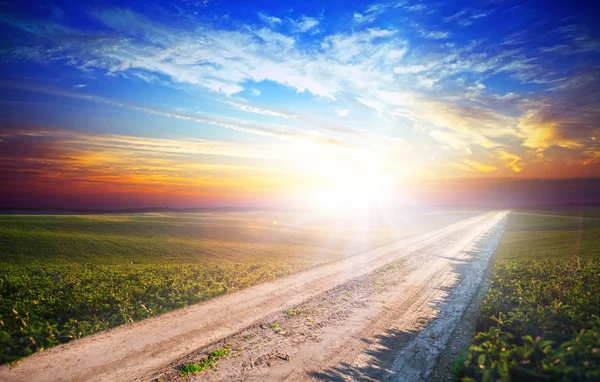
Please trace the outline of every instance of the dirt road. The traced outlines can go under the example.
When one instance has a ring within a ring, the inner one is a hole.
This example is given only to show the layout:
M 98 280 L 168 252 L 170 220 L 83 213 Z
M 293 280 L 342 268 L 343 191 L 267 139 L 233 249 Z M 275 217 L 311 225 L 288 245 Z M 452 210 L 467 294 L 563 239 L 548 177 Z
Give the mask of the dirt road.
M 401 375 L 414 380 L 424 379 L 474 291 L 490 256 L 498 242 L 506 212 L 485 214 L 461 221 L 439 230 L 405 240 L 269 283 L 256 286 L 157 317 L 97 334 L 30 356 L 14 367 L 0 366 L 0 381 L 126 381 L 177 378 L 176 367 L 187 359 L 201 357 L 203 351 L 225 341 L 234 347 L 235 356 L 221 360 L 218 371 L 209 371 L 198 375 L 198 379 L 233 380 L 269 380 L 394 379 Z M 283 325 L 277 330 L 259 324 L 279 319 Z M 287 310 L 307 313 L 283 317 Z

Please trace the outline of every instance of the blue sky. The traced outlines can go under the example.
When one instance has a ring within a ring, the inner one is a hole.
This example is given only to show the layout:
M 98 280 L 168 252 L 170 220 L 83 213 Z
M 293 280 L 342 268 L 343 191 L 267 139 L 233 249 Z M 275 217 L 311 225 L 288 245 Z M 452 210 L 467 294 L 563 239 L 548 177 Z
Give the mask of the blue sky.
M 3 124 L 0 145 L 20 147 L 1 159 L 5 163 L 19 161 L 8 178 L 20 180 L 18 173 L 30 173 L 32 163 L 36 173 L 59 173 L 82 182 L 112 182 L 119 187 L 168 183 L 204 195 L 240 194 L 264 195 L 267 186 L 291 195 L 300 182 L 328 184 L 332 178 L 363 178 L 375 171 L 396 187 L 424 180 L 461 177 L 587 177 L 600 175 L 599 79 L 600 45 L 597 11 L 590 2 L 494 1 L 291 2 L 190 0 L 178 2 L 58 1 L 42 4 L 6 3 L 1 6 L 0 117 Z M 77 171 L 86 173 L 81 179 L 72 169 L 73 158 L 78 158 Z

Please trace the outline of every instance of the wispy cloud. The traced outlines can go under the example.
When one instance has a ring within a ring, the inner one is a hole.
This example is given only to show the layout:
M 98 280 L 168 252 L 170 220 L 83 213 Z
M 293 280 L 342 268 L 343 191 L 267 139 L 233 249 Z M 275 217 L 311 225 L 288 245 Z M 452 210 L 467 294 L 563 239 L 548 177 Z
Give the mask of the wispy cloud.
M 366 23 L 370 23 L 376 20 L 377 16 L 378 15 L 372 14 L 368 14 L 364 15 L 360 13 L 354 13 L 352 19 L 355 23 L 360 24 Z
M 290 129 L 284 129 L 280 126 L 268 126 L 264 124 L 255 122 L 245 123 L 234 121 L 221 117 L 198 116 L 162 110 L 146 106 L 128 103 L 83 93 L 68 92 L 63 90 L 22 84 L 5 83 L 0 85 L 7 87 L 14 88 L 68 98 L 76 99 L 130 109 L 169 118 L 172 118 L 219 126 L 223 128 L 230 129 L 252 134 L 274 137 L 282 139 L 312 139 L 309 135 Z M 260 114 L 271 113 L 271 115 L 284 116 L 273 111 L 249 107 L 251 108 L 243 110 Z M 235 104 L 239 110 L 245 105 L 232 103 L 232 107 Z
M 179 139 L 158 139 L 129 136 L 93 134 L 53 129 L 31 128 L 0 129 L 0 143 L 0 163 L 4 168 L 0 178 L 14 187 L 22 187 L 32 180 L 41 188 L 60 184 L 63 188 L 68 185 L 82 189 L 91 186 L 109 193 L 116 188 L 121 192 L 147 192 L 192 193 L 196 195 L 222 193 L 236 184 L 244 184 L 246 192 L 256 189 L 265 189 L 276 187 L 291 181 L 286 175 L 284 168 L 272 166 L 266 167 L 261 165 L 262 160 L 276 158 L 290 160 L 290 155 L 275 146 L 253 146 L 189 138 Z M 228 161 L 217 163 L 198 161 L 200 155 L 218 157 L 230 157 Z
M 493 9 L 487 10 L 482 10 L 465 8 L 451 15 L 447 16 L 442 19 L 445 22 L 454 22 L 462 27 L 466 27 L 472 24 L 477 20 L 482 19 L 491 15 L 494 11 Z
M 225 103 L 239 110 L 243 111 L 262 115 L 279 117 L 287 119 L 292 118 L 296 118 L 296 115 L 288 114 L 273 110 L 265 108 L 261 108 L 246 104 L 235 102 L 229 101 L 225 101 Z
M 296 20 L 291 20 L 292 26 L 293 24 L 294 28 L 301 32 L 306 32 L 314 28 L 318 25 L 319 25 L 319 21 L 315 18 L 303 15 L 303 16 Z
M 446 39 L 450 37 L 450 33 L 445 31 L 423 31 L 421 34 L 422 37 L 429 39 Z
M 258 15 L 259 19 L 266 23 L 272 25 L 272 26 L 283 23 L 281 22 L 283 21 L 279 18 L 274 16 L 270 16 L 264 13 L 260 12 Z
M 396 67 L 394 68 L 394 72 L 398 74 L 406 74 L 417 73 L 422 72 L 427 70 L 427 67 L 422 65 L 413 65 L 409 66 L 401 67 Z
M 478 162 L 469 160 L 465 160 L 460 163 L 456 163 L 456 166 L 461 169 L 466 171 L 475 172 L 482 172 L 484 173 L 494 171 L 498 169 L 497 167 L 483 163 Z

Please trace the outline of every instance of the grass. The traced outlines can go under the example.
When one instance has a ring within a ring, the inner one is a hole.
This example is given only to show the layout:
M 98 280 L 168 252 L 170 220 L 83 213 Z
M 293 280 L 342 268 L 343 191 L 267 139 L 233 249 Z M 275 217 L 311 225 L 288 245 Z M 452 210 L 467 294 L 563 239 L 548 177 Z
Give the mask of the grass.
M 214 359 L 218 359 L 223 358 L 229 355 L 230 354 L 230 350 L 228 347 L 224 347 L 220 349 L 218 349 L 209 353 L 209 357 Z
M 286 312 L 286 313 L 288 317 L 292 317 L 297 316 L 303 314 L 303 312 L 302 310 L 294 309 L 288 309 Z
M 208 367 L 210 366 L 207 358 L 205 362 L 201 362 L 200 364 L 196 363 L 190 363 L 183 365 L 180 369 L 180 375 L 182 376 L 186 376 L 192 374 L 194 375 L 204 370 Z
M 473 345 L 458 372 L 464 380 L 506 381 L 511 380 L 600 380 L 600 229 L 597 217 L 597 209 L 572 211 L 518 211 L 510 215 L 506 226 L 507 230 L 500 246 L 489 289 L 485 298 Z
M 473 215 L 473 211 L 447 211 L 442 214 L 430 214 L 410 217 L 401 215 L 392 222 L 375 215 L 357 220 L 347 217 L 315 216 L 306 212 L 265 212 L 223 213 L 141 214 L 94 216 L 0 216 L 0 317 L 0 363 L 11 362 L 38 351 L 119 325 L 126 324 L 228 293 L 259 283 L 268 281 L 392 242 L 406 236 L 441 227 L 459 219 Z
M 228 356 L 230 354 L 230 350 L 228 346 L 226 346 L 219 349 L 210 352 L 206 358 L 202 358 L 198 363 L 188 363 L 181 366 L 179 370 L 181 376 L 194 375 L 207 369 L 208 368 L 213 368 L 217 367 L 216 361 L 223 358 Z

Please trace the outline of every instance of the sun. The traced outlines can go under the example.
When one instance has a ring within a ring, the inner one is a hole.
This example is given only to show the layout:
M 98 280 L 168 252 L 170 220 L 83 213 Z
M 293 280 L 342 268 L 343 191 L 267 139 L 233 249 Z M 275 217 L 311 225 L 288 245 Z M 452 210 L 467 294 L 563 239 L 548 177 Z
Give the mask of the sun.
M 383 177 L 378 174 L 370 174 L 361 176 L 357 174 L 356 176 L 348 177 L 327 186 L 315 193 L 315 200 L 318 209 L 326 211 L 351 211 L 363 209 L 367 209 L 388 204 L 391 200 L 391 185 Z

